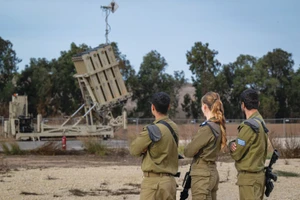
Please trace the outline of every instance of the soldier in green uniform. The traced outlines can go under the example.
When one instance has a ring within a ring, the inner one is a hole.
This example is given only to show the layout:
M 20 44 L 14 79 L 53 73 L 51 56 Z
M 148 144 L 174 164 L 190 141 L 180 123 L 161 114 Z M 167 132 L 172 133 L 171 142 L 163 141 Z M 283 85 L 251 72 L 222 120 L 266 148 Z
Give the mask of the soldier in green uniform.
M 237 138 L 229 143 L 229 149 L 230 149 L 232 158 L 235 160 L 235 166 L 238 172 L 237 179 L 237 184 L 239 187 L 239 192 L 240 200 L 262 200 L 264 195 L 265 180 L 264 167 L 267 155 L 267 144 L 268 140 L 267 131 L 265 124 L 262 117 L 258 111 L 259 101 L 258 93 L 252 89 L 247 89 L 240 95 L 241 101 L 241 108 L 245 115 L 247 119 L 239 125 L 238 130 L 238 134 Z
M 143 156 L 142 165 L 141 166 L 144 176 L 141 186 L 140 200 L 176 200 L 176 182 L 174 177 L 177 173 L 178 167 L 178 126 L 168 117 L 167 112 L 170 107 L 170 99 L 169 95 L 163 92 L 160 92 L 153 95 L 151 103 L 151 109 L 152 113 L 155 117 L 153 124 L 144 127 L 142 132 L 138 136 L 130 145 L 130 154 L 136 156 Z
M 224 112 L 223 105 L 221 101 L 218 93 L 212 92 L 208 92 L 202 97 L 201 102 L 202 106 L 201 108 L 203 113 L 207 120 L 201 124 L 198 132 L 194 134 L 190 143 L 185 147 L 184 154 L 187 157 L 193 157 L 193 161 L 191 166 L 191 170 L 190 174 L 191 178 L 191 185 L 192 199 L 199 200 L 213 200 L 217 199 L 217 194 L 219 179 L 219 175 L 216 166 L 216 162 L 218 154 L 222 148 L 226 147 L 226 132 Z

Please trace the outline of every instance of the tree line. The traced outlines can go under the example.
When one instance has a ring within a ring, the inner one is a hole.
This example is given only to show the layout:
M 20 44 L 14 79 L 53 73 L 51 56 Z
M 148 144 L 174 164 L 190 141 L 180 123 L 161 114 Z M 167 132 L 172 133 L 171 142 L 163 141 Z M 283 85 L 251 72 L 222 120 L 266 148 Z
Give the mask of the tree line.
M 300 70 L 293 71 L 294 64 L 292 54 L 278 48 L 273 50 L 260 58 L 249 55 L 240 55 L 233 63 L 221 64 L 216 58 L 218 51 L 209 48 L 209 43 L 196 42 L 186 54 L 187 63 L 192 74 L 192 84 L 195 88 L 195 94 L 185 94 L 184 101 L 181 106 L 187 117 L 196 119 L 201 117 L 201 98 L 207 91 L 214 91 L 219 93 L 223 102 L 226 118 L 241 118 L 239 94 L 246 88 L 256 89 L 260 94 L 260 111 L 265 118 L 288 118 L 299 117 L 300 111 Z M 29 63 L 20 73 L 17 66 L 21 61 L 13 49 L 13 45 L 9 40 L 5 40 L 0 37 L 0 115 L 8 117 L 8 105 L 12 94 L 27 95 L 29 100 L 28 110 L 35 116 L 38 112 L 45 117 L 71 115 L 83 102 L 77 79 L 72 76 L 77 73 L 71 58 L 78 53 L 91 49 L 88 45 L 71 43 L 69 50 L 60 52 L 60 56 L 56 59 L 48 60 L 44 58 L 31 58 Z M 172 75 L 165 72 L 168 65 L 164 57 L 157 50 L 152 50 L 144 56 L 138 71 L 135 71 L 129 60 L 119 49 L 117 43 L 111 42 L 112 46 L 127 88 L 133 95 L 131 101 L 136 102 L 136 107 L 129 113 L 129 117 L 152 117 L 150 109 L 149 101 L 153 93 L 160 91 L 164 91 L 170 94 L 172 105 L 170 111 L 170 116 L 175 118 L 179 102 L 179 89 L 188 82 L 183 71 L 175 71 Z M 112 111 L 118 114 L 122 109 L 118 107 Z

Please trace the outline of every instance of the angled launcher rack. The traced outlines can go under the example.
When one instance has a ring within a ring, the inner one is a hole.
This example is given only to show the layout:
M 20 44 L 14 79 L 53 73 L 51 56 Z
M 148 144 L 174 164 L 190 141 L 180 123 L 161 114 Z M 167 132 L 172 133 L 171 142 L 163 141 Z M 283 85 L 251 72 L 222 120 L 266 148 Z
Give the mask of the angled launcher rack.
M 74 56 L 72 60 L 75 66 L 77 74 L 73 76 L 77 78 L 84 102 L 61 126 L 55 126 L 44 124 L 41 115 L 38 115 L 35 130 L 31 133 L 23 133 L 20 131 L 14 131 L 13 135 L 18 139 L 31 137 L 33 139 L 43 137 L 74 136 L 101 136 L 105 138 L 112 138 L 116 129 L 122 126 L 126 129 L 126 111 L 123 109 L 122 115 L 114 118 L 111 111 L 113 107 L 124 104 L 132 95 L 128 93 L 119 68 L 119 64 L 116 59 L 111 45 L 101 45 L 88 51 L 83 52 Z M 78 113 L 84 108 L 84 114 L 78 117 Z M 71 119 L 76 117 L 76 122 L 70 125 Z M 85 124 L 82 124 L 83 119 L 85 119 Z
M 102 126 L 107 125 L 113 127 L 118 127 L 122 125 L 126 128 L 126 112 L 123 110 L 123 115 L 116 118 L 114 118 L 111 112 L 112 108 L 119 105 L 123 105 L 132 95 L 128 93 L 119 68 L 119 64 L 116 59 L 111 45 L 100 45 L 100 46 L 88 51 L 78 54 L 71 59 L 74 63 L 77 73 L 74 77 L 78 79 L 78 81 L 85 104 L 84 105 L 86 116 L 91 110 L 90 117 L 87 121 L 93 122 L 93 116 L 97 117 Z M 92 115 L 94 111 L 96 115 Z
M 79 85 L 86 104 L 95 105 L 96 110 L 99 111 L 107 109 L 119 104 L 127 100 L 131 95 L 127 91 L 117 62 L 112 48 L 110 45 L 102 45 L 98 47 L 86 52 L 79 54 L 72 58 L 76 69 L 77 73 L 74 77 L 78 78 Z

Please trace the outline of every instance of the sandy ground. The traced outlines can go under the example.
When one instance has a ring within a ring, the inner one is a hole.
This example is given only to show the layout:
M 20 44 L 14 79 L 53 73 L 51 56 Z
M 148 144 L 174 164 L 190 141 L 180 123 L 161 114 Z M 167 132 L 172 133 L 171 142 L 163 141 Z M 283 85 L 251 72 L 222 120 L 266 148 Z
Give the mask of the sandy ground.
M 52 199 L 63 200 L 79 199 L 92 200 L 96 199 L 115 200 L 138 200 L 139 196 L 140 184 L 143 178 L 139 163 L 139 159 L 132 158 L 128 156 L 122 156 L 115 159 L 100 159 L 99 157 L 82 155 L 72 156 L 6 156 L 0 155 L 0 200 L 35 200 Z M 238 189 L 235 184 L 236 180 L 236 172 L 233 162 L 218 162 L 217 166 L 220 176 L 220 181 L 218 195 L 218 199 L 227 200 L 238 200 Z M 300 178 L 279 176 L 274 189 L 269 198 L 264 199 L 277 200 L 300 200 Z M 300 174 L 300 159 L 291 159 L 289 160 L 279 159 L 274 166 L 274 171 L 279 170 L 296 173 Z M 182 189 L 181 185 L 185 174 L 189 167 L 189 161 L 186 160 L 181 162 L 179 169 L 181 173 L 180 178 L 176 178 L 178 185 L 177 198 L 178 200 Z

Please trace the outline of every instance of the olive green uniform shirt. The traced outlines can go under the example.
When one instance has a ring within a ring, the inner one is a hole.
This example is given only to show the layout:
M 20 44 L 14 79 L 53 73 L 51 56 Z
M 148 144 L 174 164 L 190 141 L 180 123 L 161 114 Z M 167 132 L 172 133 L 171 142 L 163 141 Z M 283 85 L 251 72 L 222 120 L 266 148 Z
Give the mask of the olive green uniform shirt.
M 166 173 L 175 175 L 178 170 L 178 147 L 176 142 L 173 136 L 168 127 L 163 124 L 157 123 L 161 120 L 167 122 L 173 129 L 178 139 L 178 128 L 176 124 L 166 116 L 161 118 L 154 121 L 153 123 L 157 125 L 162 135 L 160 140 L 156 142 L 152 142 L 149 136 L 148 131 L 146 127 L 144 127 L 142 132 L 138 136 L 130 145 L 130 154 L 136 156 L 143 156 L 142 166 L 141 167 L 143 172 Z
M 265 163 L 267 155 L 267 145 L 268 135 L 266 134 L 260 121 L 256 119 L 253 119 L 258 122 L 259 126 L 259 132 L 255 133 L 252 128 L 248 125 L 244 124 L 244 122 L 240 124 L 238 128 L 239 132 L 236 140 L 229 143 L 229 148 L 232 142 L 236 142 L 236 150 L 230 154 L 235 161 L 235 166 L 238 172 L 239 171 L 258 172 L 263 170 Z M 258 118 L 264 120 L 258 111 L 254 113 L 248 118 Z
M 221 135 L 220 127 L 217 123 L 217 128 L 216 128 L 219 135 L 216 138 L 209 125 L 204 125 L 199 128 L 197 133 L 194 134 L 190 143 L 185 147 L 184 151 L 184 155 L 187 157 L 193 157 L 197 154 L 200 154 L 194 159 L 198 160 L 200 159 L 208 162 L 215 162 L 217 159 L 218 154 L 221 148 L 221 140 L 222 136 Z

